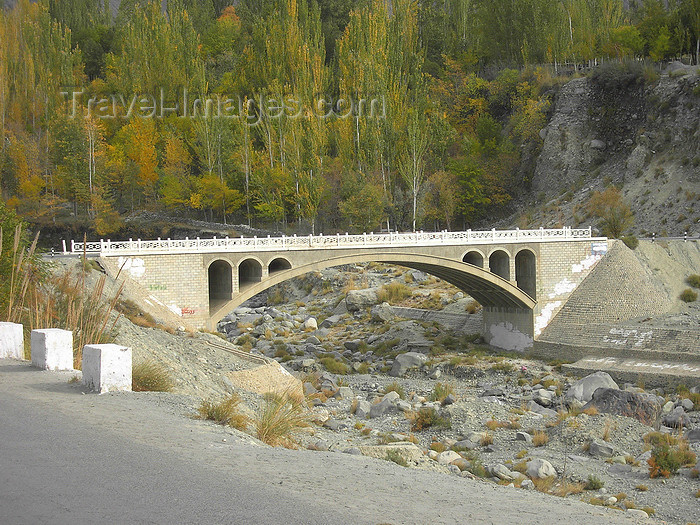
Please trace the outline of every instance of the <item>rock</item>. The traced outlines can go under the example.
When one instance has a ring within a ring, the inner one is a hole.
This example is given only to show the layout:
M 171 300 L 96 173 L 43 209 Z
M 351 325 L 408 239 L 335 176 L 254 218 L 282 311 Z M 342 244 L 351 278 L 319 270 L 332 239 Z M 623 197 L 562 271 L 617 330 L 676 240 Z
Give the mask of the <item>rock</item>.
M 554 393 L 548 390 L 544 389 L 537 389 L 533 394 L 533 400 L 539 404 L 546 407 L 550 407 L 554 398 Z
M 325 319 L 320 325 L 321 328 L 330 328 L 342 320 L 340 315 L 334 315 Z
M 347 454 L 354 455 L 362 455 L 362 453 L 359 448 L 355 447 L 350 447 L 352 448 L 345 449 L 343 452 Z
M 436 451 L 432 450 L 428 450 L 428 452 L 427 454 L 429 459 L 436 461 L 439 453 Z
M 511 481 L 515 479 L 516 475 L 512 472 L 504 465 L 499 463 L 490 469 L 492 475 L 497 477 L 501 480 Z
M 303 385 L 304 390 L 304 394 L 307 396 L 313 394 L 318 392 L 311 382 L 304 382 Z
M 398 400 L 396 403 L 396 407 L 399 411 L 403 411 L 404 412 L 409 411 L 412 409 L 412 405 L 408 402 L 404 400 Z
M 352 290 L 347 293 L 345 301 L 347 310 L 350 312 L 355 312 L 374 305 L 378 303 L 377 288 L 367 288 L 369 289 L 356 290 Z
M 367 419 L 370 413 L 372 406 L 368 401 L 364 400 L 359 400 L 355 412 L 355 416 L 360 419 Z
M 605 457 L 605 458 L 613 456 L 614 450 L 613 446 L 605 441 L 598 439 L 594 439 L 590 442 L 589 449 L 589 453 L 596 457 Z
M 311 335 L 305 340 L 306 344 L 315 345 L 320 345 L 320 341 L 317 336 Z
M 528 444 L 532 444 L 532 435 L 527 432 L 521 431 L 517 431 L 515 435 L 515 440 L 518 441 L 523 441 L 527 443 Z
M 457 466 L 460 470 L 461 471 L 465 471 L 469 469 L 471 465 L 469 461 L 464 458 L 461 457 L 451 462 L 451 465 L 453 465 Z
M 462 450 L 472 450 L 480 446 L 479 441 L 474 441 L 466 439 L 465 440 L 461 440 L 455 443 L 452 447 Z
M 442 404 L 445 405 L 445 406 L 454 404 L 456 402 L 456 398 L 454 394 L 451 393 L 447 395 Z
M 451 473 L 457 475 L 461 474 L 461 471 L 458 466 L 450 464 L 450 465 L 447 466 L 450 472 Z
M 444 465 L 448 465 L 454 461 L 462 457 L 456 452 L 451 450 L 447 450 L 438 454 L 437 459 L 437 463 Z
M 607 505 L 613 505 L 617 503 L 617 498 L 613 496 L 609 496 L 606 501 Z
M 379 403 L 372 405 L 369 414 L 371 418 L 381 417 L 388 412 L 395 409 L 395 401 L 399 400 L 399 395 L 393 391 L 388 393 L 387 393 Z
M 372 307 L 371 312 L 371 320 L 375 322 L 386 322 L 390 321 L 395 318 L 395 314 L 392 307 L 389 303 L 385 302 L 383 303 Z
M 345 422 L 334 419 L 330 419 L 324 423 L 323 426 L 333 431 L 347 430 L 349 426 Z
M 428 275 L 421 271 L 417 270 L 412 270 L 410 274 L 414 282 L 419 283 L 426 281 L 428 279 Z
M 540 458 L 536 458 L 527 462 L 526 467 L 526 474 L 531 478 L 546 478 L 556 476 L 557 473 L 553 466 L 546 460 Z
M 408 353 L 401 354 L 396 357 L 394 361 L 389 375 L 393 377 L 401 377 L 407 372 L 409 368 L 422 366 L 427 361 L 427 357 L 423 354 L 415 352 L 406 352 Z
M 301 325 L 301 329 L 310 331 L 312 330 L 316 330 L 318 327 L 316 319 L 314 317 L 310 317 Z
M 330 447 L 328 443 L 324 440 L 320 440 L 309 446 L 310 451 L 311 450 L 320 451 L 328 451 Z
M 663 417 L 662 421 L 663 425 L 673 428 L 686 427 L 690 425 L 690 419 L 685 412 L 684 408 L 680 406 L 674 409 L 671 413 Z
M 314 407 L 311 412 L 311 418 L 313 422 L 319 425 L 322 425 L 328 421 L 330 417 L 330 413 L 327 408 L 321 407 Z
M 529 490 L 534 490 L 535 486 L 533 481 L 529 479 L 525 479 L 527 480 L 522 481 L 520 486 L 524 489 Z
M 694 404 L 692 400 L 687 398 L 683 398 L 685 399 L 680 400 L 678 404 L 683 408 L 686 412 L 693 411 L 694 408 Z
M 360 338 L 355 340 L 349 341 L 345 341 L 344 343 L 344 347 L 349 350 L 353 352 L 357 351 L 361 342 Z
M 436 367 L 431 373 L 429 376 L 429 378 L 435 380 L 440 378 L 442 374 L 442 373 L 440 369 Z
M 605 150 L 606 146 L 605 142 L 602 141 L 597 139 L 593 139 L 589 144 L 591 148 L 597 150 L 601 151 Z
M 336 395 L 339 399 L 345 399 L 343 400 L 351 399 L 354 397 L 354 393 L 350 387 L 340 387 Z
M 534 401 L 529 401 L 527 406 L 528 410 L 546 417 L 557 417 L 557 412 L 551 409 L 542 406 Z
M 686 432 L 685 436 L 688 441 L 688 442 L 693 443 L 700 442 L 700 428 L 697 428 Z
M 610 388 L 598 388 L 593 394 L 592 399 L 583 407 L 584 409 L 594 407 L 600 412 L 623 416 L 632 417 L 644 424 L 649 425 L 653 425 L 661 411 L 661 407 L 656 397 L 651 394 L 641 394 Z
M 596 372 L 577 381 L 569 388 L 565 395 L 566 401 L 570 404 L 585 404 L 591 400 L 595 391 L 599 388 L 603 388 L 620 389 L 607 372 Z
M 624 465 L 626 464 L 626 460 L 624 456 L 614 456 L 610 459 L 613 464 L 617 464 Z
M 662 410 L 662 414 L 667 414 L 671 412 L 674 408 L 675 406 L 673 402 L 671 401 L 667 401 L 663 406 Z
M 628 508 L 626 511 L 627 513 L 632 515 L 643 519 L 646 519 L 650 516 L 644 510 L 633 508 Z

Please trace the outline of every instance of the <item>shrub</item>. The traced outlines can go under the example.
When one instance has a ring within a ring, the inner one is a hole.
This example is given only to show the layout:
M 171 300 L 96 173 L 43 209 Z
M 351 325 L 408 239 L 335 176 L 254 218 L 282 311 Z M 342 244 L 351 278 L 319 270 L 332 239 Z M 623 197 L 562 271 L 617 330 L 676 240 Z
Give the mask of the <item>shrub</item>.
M 451 428 L 450 420 L 441 416 L 435 408 L 429 407 L 424 407 L 415 412 L 412 413 L 408 416 L 412 423 L 412 431 L 420 431 L 432 427 L 446 429 Z
M 437 382 L 434 387 L 432 392 L 430 396 L 430 401 L 437 401 L 442 403 L 448 395 L 454 395 L 455 391 L 453 385 L 446 383 Z
M 244 430 L 247 426 L 248 422 L 248 418 L 239 411 L 238 407 L 242 400 L 237 394 L 232 394 L 221 402 L 215 403 L 211 401 L 203 401 L 198 409 L 198 417 L 201 419 L 211 420 L 223 425 L 231 426 L 240 430 Z
M 346 375 L 350 370 L 348 366 L 343 362 L 336 359 L 332 357 L 325 357 L 320 359 L 320 363 L 330 372 L 337 375 Z
M 598 490 L 604 487 L 604 482 L 599 478 L 595 475 L 591 474 L 588 477 L 585 487 L 586 490 Z
M 446 451 L 446 447 L 444 443 L 437 441 L 435 441 L 431 443 L 429 449 L 439 453 Z
M 514 365 L 510 363 L 505 361 L 500 361 L 502 362 L 495 363 L 491 366 L 491 370 L 493 370 L 499 372 L 509 373 L 514 371 L 515 370 L 515 366 Z
M 290 448 L 296 445 L 294 434 L 301 428 L 308 427 L 309 423 L 300 399 L 287 393 L 283 394 L 267 393 L 264 397 L 264 405 L 254 422 L 256 436 L 262 441 L 273 446 L 281 445 Z
M 541 431 L 535 431 L 533 435 L 533 445 L 537 447 L 543 446 L 547 444 L 549 440 L 548 436 L 545 432 Z
M 686 278 L 686 283 L 692 287 L 695 288 L 700 288 L 700 275 L 696 274 L 692 274 Z
M 480 442 L 481 446 L 487 446 L 492 444 L 493 442 L 493 436 L 487 432 L 482 435 Z
M 687 303 L 694 302 L 697 300 L 698 294 L 693 290 L 689 288 L 686 288 L 680 295 L 680 299 L 685 302 Z
M 687 448 L 687 443 L 682 442 L 676 447 L 671 447 L 667 445 L 663 445 L 655 446 L 652 450 L 652 455 L 647 461 L 650 467 L 650 478 L 662 477 L 667 478 L 671 475 L 677 473 L 681 467 L 693 465 L 696 460 L 696 455 Z
M 637 238 L 632 234 L 630 234 L 623 237 L 622 240 L 625 245 L 632 250 L 636 249 L 638 246 L 639 242 Z
M 635 487 L 638 491 L 643 492 L 648 491 L 648 486 L 643 484 L 640 484 Z
M 156 362 L 152 361 L 144 361 L 133 366 L 132 371 L 132 387 L 133 391 L 146 391 L 169 392 L 173 389 L 174 385 L 173 381 L 168 372 L 163 366 Z
M 399 465 L 404 467 L 408 467 L 408 464 L 405 458 L 401 454 L 398 450 L 389 450 L 386 454 L 386 460 L 393 462 Z
M 660 432 L 653 431 L 655 432 L 650 432 L 643 436 L 644 443 L 653 447 L 658 446 L 666 445 L 667 446 L 674 446 L 678 444 L 678 439 L 671 434 Z
M 405 392 L 404 388 L 397 382 L 395 381 L 387 385 L 384 389 L 386 394 L 392 391 L 393 391 L 397 393 L 401 399 L 405 399 Z

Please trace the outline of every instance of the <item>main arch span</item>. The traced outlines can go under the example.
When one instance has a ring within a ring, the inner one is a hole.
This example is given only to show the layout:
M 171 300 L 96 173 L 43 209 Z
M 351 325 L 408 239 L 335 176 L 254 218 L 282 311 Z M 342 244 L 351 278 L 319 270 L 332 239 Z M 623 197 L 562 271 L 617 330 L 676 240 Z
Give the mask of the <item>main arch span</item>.
M 275 285 L 306 273 L 330 267 L 367 262 L 379 262 L 421 270 L 453 284 L 480 302 L 484 308 L 484 337 L 490 344 L 512 350 L 527 349 L 595 263 L 607 250 L 607 238 L 592 238 L 590 230 L 575 230 L 565 228 L 554 230 L 505 230 L 396 234 L 381 234 L 264 238 L 199 239 L 142 241 L 71 243 L 72 252 L 98 252 L 111 275 L 126 274 L 148 292 L 148 299 L 167 307 L 181 318 L 184 324 L 194 327 L 213 329 L 221 318 L 251 297 Z

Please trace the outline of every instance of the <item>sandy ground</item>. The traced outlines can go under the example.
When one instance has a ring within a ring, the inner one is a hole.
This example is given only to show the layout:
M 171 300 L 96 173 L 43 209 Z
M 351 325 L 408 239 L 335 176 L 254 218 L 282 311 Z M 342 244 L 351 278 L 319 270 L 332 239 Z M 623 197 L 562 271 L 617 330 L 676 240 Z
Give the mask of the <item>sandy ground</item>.
M 543 494 L 401 467 L 386 461 L 343 454 L 277 449 L 256 445 L 253 439 L 230 429 L 191 419 L 192 401 L 174 394 L 128 393 L 98 395 L 85 393 L 80 385 L 67 383 L 72 374 L 38 371 L 25 362 L 0 360 L 0 523 L 139 522 L 158 523 L 194 523 L 207 522 L 292 523 L 548 523 L 627 524 L 636 522 L 631 515 L 570 500 L 556 500 Z

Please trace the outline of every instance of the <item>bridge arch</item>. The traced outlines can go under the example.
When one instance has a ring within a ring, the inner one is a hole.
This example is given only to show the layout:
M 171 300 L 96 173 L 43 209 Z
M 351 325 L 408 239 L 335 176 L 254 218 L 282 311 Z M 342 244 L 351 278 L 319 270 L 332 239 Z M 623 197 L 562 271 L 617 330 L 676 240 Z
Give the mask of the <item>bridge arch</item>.
M 277 257 L 269 262 L 268 267 L 268 273 L 271 274 L 275 273 L 279 271 L 287 270 L 292 268 L 292 264 L 286 258 L 282 257 Z
M 491 252 L 489 256 L 489 271 L 508 281 L 510 280 L 510 255 L 504 250 L 498 249 Z
M 232 284 L 232 267 L 230 263 L 223 259 L 216 259 L 209 264 L 208 269 L 208 287 L 210 307 L 215 304 L 232 300 L 233 287 Z
M 239 262 L 238 267 L 238 277 L 239 289 L 241 290 L 262 281 L 262 274 L 263 264 L 257 257 L 247 257 Z
M 481 251 L 476 249 L 473 249 L 466 252 L 462 257 L 462 261 L 469 264 L 483 268 L 484 266 L 484 255 Z
M 515 274 L 517 286 L 531 297 L 536 300 L 537 276 L 537 261 L 535 253 L 527 248 L 523 248 L 516 253 L 515 258 Z
M 275 272 L 263 281 L 249 282 L 231 301 L 214 311 L 210 311 L 210 323 L 214 324 L 225 315 L 247 300 L 275 285 L 310 272 L 332 267 L 367 262 L 374 262 L 398 265 L 422 271 L 444 280 L 463 290 L 485 307 L 508 309 L 532 310 L 537 302 L 513 283 L 485 269 L 456 260 L 439 256 L 405 253 L 378 252 L 339 256 Z

